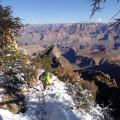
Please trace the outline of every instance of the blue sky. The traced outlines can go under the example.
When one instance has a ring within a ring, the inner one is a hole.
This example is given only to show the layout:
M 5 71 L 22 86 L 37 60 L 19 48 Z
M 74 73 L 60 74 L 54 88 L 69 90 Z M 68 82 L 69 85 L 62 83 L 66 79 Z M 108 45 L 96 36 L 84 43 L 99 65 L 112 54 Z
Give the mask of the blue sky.
M 102 6 L 104 9 L 103 8 L 102 12 L 97 12 L 90 20 L 91 9 L 92 9 L 90 1 L 92 0 L 2 0 L 2 5 L 5 6 L 9 5 L 13 7 L 14 15 L 14 16 L 19 17 L 24 20 L 22 22 L 26 24 L 26 23 L 33 24 L 41 24 L 60 23 L 78 23 L 83 22 L 102 21 L 109 21 L 109 20 L 113 15 L 119 11 L 120 7 L 120 2 L 118 5 L 117 2 L 114 0 L 106 0 L 109 1 Z

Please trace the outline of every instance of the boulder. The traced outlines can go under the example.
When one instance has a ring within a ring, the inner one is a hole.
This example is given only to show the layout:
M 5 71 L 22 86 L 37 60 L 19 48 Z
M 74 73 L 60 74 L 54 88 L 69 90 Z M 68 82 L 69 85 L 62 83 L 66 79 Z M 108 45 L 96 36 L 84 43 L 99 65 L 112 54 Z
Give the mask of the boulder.
M 7 95 L 6 93 L 2 100 L 2 102 L 0 102 L 0 108 L 3 109 L 9 110 L 11 112 L 15 114 L 18 114 L 20 112 L 25 112 L 27 108 L 27 103 L 26 105 L 25 97 L 22 95 L 21 95 L 14 93 L 15 94 L 11 93 L 7 93 Z

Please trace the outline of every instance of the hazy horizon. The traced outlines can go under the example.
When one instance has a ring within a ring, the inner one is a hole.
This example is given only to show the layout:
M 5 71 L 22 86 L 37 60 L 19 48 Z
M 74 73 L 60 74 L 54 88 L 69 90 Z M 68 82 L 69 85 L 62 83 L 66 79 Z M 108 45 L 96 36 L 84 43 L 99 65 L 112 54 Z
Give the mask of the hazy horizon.
M 82 22 L 76 23 L 78 22 L 72 23 L 45 23 L 39 24 L 41 23 L 35 24 L 24 24 L 29 26 L 30 25 L 57 25 L 61 24 L 59 25 L 64 24 L 111 24 L 113 22 L 94 22 L 96 21 L 92 22 L 89 22 L 85 21 L 87 22 Z

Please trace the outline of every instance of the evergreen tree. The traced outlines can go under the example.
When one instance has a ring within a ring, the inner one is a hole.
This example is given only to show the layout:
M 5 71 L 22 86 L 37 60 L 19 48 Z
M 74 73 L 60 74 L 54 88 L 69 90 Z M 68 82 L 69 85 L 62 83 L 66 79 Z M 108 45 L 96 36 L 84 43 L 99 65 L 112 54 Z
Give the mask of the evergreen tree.
M 50 56 L 44 55 L 42 58 L 39 56 L 38 55 L 36 60 L 38 60 L 36 62 L 40 63 L 42 68 L 47 71 L 52 72 L 53 68 L 52 67 L 53 61 L 52 63 L 52 58 Z
M 0 5 L 0 48 L 2 49 L 6 48 L 9 44 L 12 44 L 17 43 L 14 37 L 14 35 L 17 35 L 18 31 L 23 25 L 21 22 L 21 19 L 19 17 L 15 17 L 12 15 L 13 11 L 12 11 L 10 6 L 2 7 L 4 6 Z M 16 49 L 17 47 L 15 46 L 11 46 L 14 47 Z

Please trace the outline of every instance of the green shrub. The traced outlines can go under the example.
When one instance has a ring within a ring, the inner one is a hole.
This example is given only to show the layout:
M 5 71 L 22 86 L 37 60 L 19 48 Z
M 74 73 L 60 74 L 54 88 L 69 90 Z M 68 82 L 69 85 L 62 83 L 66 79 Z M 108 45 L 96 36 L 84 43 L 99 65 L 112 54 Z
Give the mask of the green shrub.
M 10 88 L 9 91 L 12 89 L 17 89 L 22 85 L 25 83 L 26 79 L 26 75 L 21 68 L 20 70 L 19 67 L 17 67 L 21 65 L 18 64 L 18 66 L 15 66 L 12 65 L 12 68 L 11 66 L 5 69 L 7 70 L 5 71 L 6 77 L 6 82 L 5 80 L 6 87 Z
M 4 49 L 0 49 L 0 62 L 1 66 L 3 66 L 5 68 L 4 73 L 5 71 L 6 79 L 5 84 L 7 88 L 10 88 L 9 91 L 20 86 L 25 82 L 26 78 L 26 74 L 22 74 L 24 73 L 24 71 L 21 65 L 20 64 L 20 59 L 21 53 L 20 55 L 19 51 L 13 50 L 12 47 L 14 46 L 10 45 L 8 47 L 7 45 Z
M 10 65 L 13 61 L 18 59 L 20 55 L 18 51 L 12 50 L 12 47 L 10 46 L 6 47 L 5 49 L 1 50 L 0 51 L 0 63 L 1 65 L 6 66 Z
M 44 55 L 43 57 L 37 56 L 36 61 L 36 63 L 40 63 L 41 64 L 41 68 L 47 71 L 52 72 L 53 71 L 52 64 L 53 64 L 52 59 L 50 56 Z

